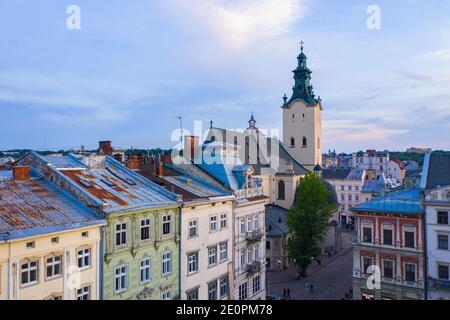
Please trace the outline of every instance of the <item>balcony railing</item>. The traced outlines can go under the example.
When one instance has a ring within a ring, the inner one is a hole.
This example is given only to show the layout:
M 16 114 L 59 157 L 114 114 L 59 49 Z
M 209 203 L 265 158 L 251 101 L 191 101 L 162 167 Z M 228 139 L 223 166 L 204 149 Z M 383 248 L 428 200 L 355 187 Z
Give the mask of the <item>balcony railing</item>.
M 445 280 L 432 278 L 431 277 L 429 278 L 430 282 L 430 287 L 438 289 L 450 289 L 450 282 L 449 280 Z
M 261 262 L 259 261 L 254 261 L 251 263 L 247 264 L 247 266 L 246 270 L 249 274 L 253 274 L 257 273 L 261 271 Z
M 246 240 L 250 243 L 260 242 L 263 236 L 263 232 L 260 230 L 252 230 L 254 231 L 247 232 L 245 238 L 246 236 Z
M 254 197 L 263 196 L 263 187 L 254 187 L 252 188 L 242 189 L 235 192 L 235 195 L 237 199 L 254 198 Z

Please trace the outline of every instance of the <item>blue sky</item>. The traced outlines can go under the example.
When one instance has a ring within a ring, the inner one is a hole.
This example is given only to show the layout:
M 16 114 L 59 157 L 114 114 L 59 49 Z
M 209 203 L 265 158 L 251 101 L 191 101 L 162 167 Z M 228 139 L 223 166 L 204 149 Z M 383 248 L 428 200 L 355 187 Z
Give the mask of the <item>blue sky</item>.
M 400 150 L 413 146 L 428 146 L 437 149 L 450 149 L 450 0 L 345 1 L 319 0 L 73 0 L 41 0 L 32 2 L 25 0 L 1 0 L 0 5 L 0 149 L 16 148 L 51 149 L 87 147 L 95 148 L 98 140 L 111 139 L 116 147 L 172 147 L 171 132 L 179 126 L 177 116 L 182 114 L 186 128 L 192 128 L 194 120 L 214 121 L 217 126 L 229 128 L 245 128 L 252 110 L 261 128 L 281 128 L 281 106 L 283 93 L 290 94 L 293 81 L 291 72 L 296 65 L 299 43 L 303 38 L 316 93 L 322 97 L 324 105 L 324 150 L 351 151 L 370 148 Z M 67 7 L 76 3 L 81 9 L 81 30 L 66 29 Z M 381 10 L 381 30 L 369 30 L 366 26 L 368 5 L 378 5 Z

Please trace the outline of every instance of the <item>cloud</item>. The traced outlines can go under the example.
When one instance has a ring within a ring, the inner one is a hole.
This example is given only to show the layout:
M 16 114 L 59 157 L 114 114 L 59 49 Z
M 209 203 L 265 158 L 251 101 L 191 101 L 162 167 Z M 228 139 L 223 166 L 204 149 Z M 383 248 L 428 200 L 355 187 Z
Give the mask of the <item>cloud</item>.
M 264 43 L 288 33 L 298 20 L 303 17 L 311 1 L 307 0 L 238 0 L 231 1 L 195 0 L 190 1 L 178 0 L 176 10 L 179 10 L 188 21 L 198 25 L 203 32 L 212 33 L 213 39 L 219 40 L 220 44 L 231 50 L 244 50 L 256 43 Z
M 431 58 L 438 61 L 446 61 L 450 60 L 450 49 L 441 49 L 443 50 L 438 50 L 431 52 L 426 53 L 422 55 L 422 57 L 429 58 Z
M 346 119 L 344 120 L 334 120 L 324 121 L 325 137 L 328 143 L 339 142 L 345 141 L 346 143 L 363 142 L 368 145 L 377 143 L 386 142 L 388 138 L 409 132 L 405 129 L 393 129 L 387 128 L 385 124 L 381 125 L 372 119 L 366 122 L 359 122 L 354 120 Z

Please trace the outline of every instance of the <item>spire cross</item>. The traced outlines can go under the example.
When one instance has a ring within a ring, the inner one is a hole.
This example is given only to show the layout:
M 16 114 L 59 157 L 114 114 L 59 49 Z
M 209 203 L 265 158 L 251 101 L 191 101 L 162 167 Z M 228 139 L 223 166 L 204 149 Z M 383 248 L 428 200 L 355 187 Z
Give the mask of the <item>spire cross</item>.
M 301 51 L 302 53 L 304 48 L 303 47 L 304 43 L 303 39 L 300 43 L 301 47 Z

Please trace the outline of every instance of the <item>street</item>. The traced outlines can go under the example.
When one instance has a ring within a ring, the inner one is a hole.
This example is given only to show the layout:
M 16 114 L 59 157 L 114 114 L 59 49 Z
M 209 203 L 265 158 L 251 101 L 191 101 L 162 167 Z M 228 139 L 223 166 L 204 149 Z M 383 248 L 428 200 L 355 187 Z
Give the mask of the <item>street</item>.
M 343 233 L 343 245 L 344 249 L 340 252 L 330 257 L 322 258 L 321 265 L 314 261 L 309 267 L 307 273 L 308 277 L 300 280 L 296 280 L 297 269 L 293 267 L 280 272 L 267 272 L 268 293 L 277 295 L 282 297 L 284 288 L 289 288 L 291 292 L 291 300 L 340 300 L 345 297 L 352 285 L 352 247 L 348 242 L 350 234 Z M 312 294 L 306 292 L 305 287 L 305 283 L 313 284 L 314 289 Z

